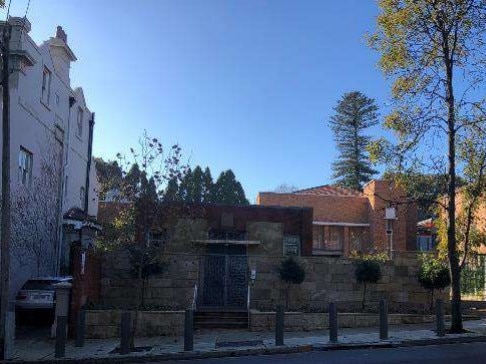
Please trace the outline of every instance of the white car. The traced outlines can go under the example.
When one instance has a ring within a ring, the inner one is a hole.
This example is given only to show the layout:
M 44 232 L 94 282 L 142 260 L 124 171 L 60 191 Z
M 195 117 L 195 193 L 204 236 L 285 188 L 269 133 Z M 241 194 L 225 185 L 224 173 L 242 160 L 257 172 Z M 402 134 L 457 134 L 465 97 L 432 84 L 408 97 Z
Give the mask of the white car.
M 38 278 L 31 278 L 24 284 L 17 294 L 16 299 L 16 310 L 20 311 L 29 310 L 53 310 L 55 306 L 55 293 L 54 284 L 66 282 L 71 283 L 72 281 L 72 277 L 40 277 Z

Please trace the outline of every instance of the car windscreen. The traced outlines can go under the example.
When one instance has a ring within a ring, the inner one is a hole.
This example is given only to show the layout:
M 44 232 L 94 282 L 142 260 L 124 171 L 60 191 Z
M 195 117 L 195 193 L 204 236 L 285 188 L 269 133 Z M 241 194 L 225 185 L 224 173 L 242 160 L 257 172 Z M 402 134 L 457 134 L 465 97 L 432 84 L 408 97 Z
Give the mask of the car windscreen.
M 59 283 L 59 281 L 51 280 L 29 280 L 23 285 L 22 289 L 25 290 L 54 290 L 53 284 Z

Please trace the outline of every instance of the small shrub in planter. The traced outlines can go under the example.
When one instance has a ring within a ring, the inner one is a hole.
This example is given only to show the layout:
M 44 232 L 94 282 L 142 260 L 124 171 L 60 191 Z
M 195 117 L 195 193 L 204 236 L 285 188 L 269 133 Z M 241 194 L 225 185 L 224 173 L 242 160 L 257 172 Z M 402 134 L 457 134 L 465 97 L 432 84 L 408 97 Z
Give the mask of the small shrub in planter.
M 363 284 L 363 288 L 362 309 L 365 309 L 366 299 L 367 285 L 377 283 L 381 279 L 382 275 L 381 263 L 385 259 L 380 255 L 361 255 L 354 262 L 355 266 L 355 270 L 354 272 L 357 283 Z
M 444 261 L 436 258 L 429 254 L 424 254 L 420 256 L 421 264 L 418 274 L 418 280 L 421 286 L 429 291 L 430 295 L 430 309 L 433 309 L 434 297 L 435 290 L 441 290 L 447 287 L 451 284 L 451 280 L 448 266 Z
M 279 274 L 280 278 L 283 282 L 287 283 L 286 298 L 286 303 L 285 308 L 288 309 L 289 299 L 289 294 L 292 283 L 293 284 L 299 285 L 305 280 L 306 272 L 304 267 L 301 262 L 300 262 L 291 256 L 285 259 L 280 263 L 279 268 Z

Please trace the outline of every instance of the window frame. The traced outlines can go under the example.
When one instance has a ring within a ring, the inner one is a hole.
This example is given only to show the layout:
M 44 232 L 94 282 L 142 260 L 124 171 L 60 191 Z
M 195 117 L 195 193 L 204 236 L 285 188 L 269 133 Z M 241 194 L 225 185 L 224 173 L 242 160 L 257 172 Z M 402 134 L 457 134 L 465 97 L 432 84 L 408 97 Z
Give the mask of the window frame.
M 313 243 L 312 248 L 313 254 L 326 253 L 335 253 L 340 252 L 341 254 L 344 250 L 345 237 L 346 233 L 345 226 L 339 225 L 334 225 L 330 224 L 328 225 L 313 225 Z M 339 236 L 338 240 L 331 240 L 331 238 L 336 231 Z M 338 249 L 332 249 L 330 248 L 338 246 Z M 319 233 L 316 237 L 316 230 Z
M 19 161 L 18 170 L 18 180 L 21 185 L 28 188 L 31 186 L 32 182 L 33 158 L 33 153 L 25 147 L 20 146 L 18 163 Z M 22 157 L 25 156 L 25 158 Z
M 45 65 L 44 64 L 42 76 L 41 91 L 41 101 L 44 105 L 49 106 L 50 104 L 51 89 L 52 77 L 52 73 L 50 69 Z

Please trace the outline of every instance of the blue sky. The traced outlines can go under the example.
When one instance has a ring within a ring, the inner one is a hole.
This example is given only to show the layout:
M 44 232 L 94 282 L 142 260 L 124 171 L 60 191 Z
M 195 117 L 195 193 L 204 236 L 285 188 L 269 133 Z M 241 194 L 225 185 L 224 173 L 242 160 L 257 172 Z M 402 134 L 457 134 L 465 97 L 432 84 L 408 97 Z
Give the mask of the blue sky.
M 192 163 L 210 167 L 214 175 L 230 167 L 242 183 L 251 202 L 259 191 L 271 190 L 281 183 L 293 184 L 301 188 L 330 183 L 331 165 L 337 154 L 327 122 L 337 101 L 345 91 L 359 90 L 376 99 L 382 108 L 389 99 L 389 85 L 375 65 L 379 56 L 365 45 L 364 37 L 365 31 L 372 31 L 378 10 L 375 1 L 351 0 L 332 1 L 324 0 L 241 0 L 237 1 L 213 0 L 75 1 L 31 0 L 28 17 L 32 24 L 31 36 L 39 43 L 54 34 L 56 25 L 62 25 L 68 35 L 68 42 L 79 59 L 72 67 L 72 85 L 83 87 L 89 106 L 96 114 L 94 155 L 109 159 L 135 145 L 144 129 L 167 144 L 178 142 Z M 27 0 L 12 0 L 11 15 L 24 16 Z

